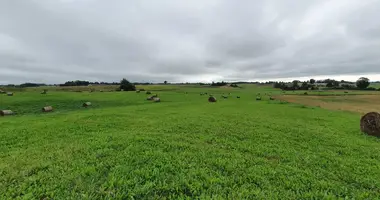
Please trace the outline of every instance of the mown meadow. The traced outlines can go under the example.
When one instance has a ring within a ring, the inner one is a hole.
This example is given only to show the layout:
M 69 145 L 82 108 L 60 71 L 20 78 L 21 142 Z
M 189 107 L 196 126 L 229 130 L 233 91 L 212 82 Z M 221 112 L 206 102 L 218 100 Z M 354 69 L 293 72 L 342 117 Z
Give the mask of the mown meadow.
M 50 88 L 46 95 L 42 95 L 39 88 L 16 91 L 12 97 L 0 95 L 0 109 L 12 109 L 17 115 L 0 117 L 0 199 L 276 199 L 377 199 L 380 195 L 380 140 L 361 133 L 359 125 L 360 113 L 324 109 L 276 100 L 270 101 L 268 95 L 284 95 L 281 91 L 266 86 L 244 85 L 240 88 L 215 88 L 186 85 L 139 86 L 156 94 L 161 98 L 161 103 L 147 102 L 145 92 L 73 92 Z M 218 101 L 212 104 L 207 101 L 208 95 L 200 96 L 201 92 L 215 95 Z M 53 106 L 54 112 L 42 113 L 41 108 L 48 105 Z M 91 107 L 83 108 L 81 104 L 88 101 L 93 102 Z M 254 100 L 259 92 L 262 97 L 261 101 Z M 220 98 L 222 94 L 229 95 L 227 99 Z

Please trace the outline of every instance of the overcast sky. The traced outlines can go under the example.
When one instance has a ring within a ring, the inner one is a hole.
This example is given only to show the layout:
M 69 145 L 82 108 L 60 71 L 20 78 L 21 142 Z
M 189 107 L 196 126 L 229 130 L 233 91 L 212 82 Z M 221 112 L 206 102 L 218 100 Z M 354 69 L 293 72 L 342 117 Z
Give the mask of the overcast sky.
M 380 81 L 380 0 L 210 0 L 133 0 L 0 0 L 0 84 L 31 82 L 60 83 L 68 80 L 117 81 L 124 77 L 132 81 L 174 82 L 189 81 L 280 80 L 329 77 L 340 79 L 357 79 L 361 74 Z

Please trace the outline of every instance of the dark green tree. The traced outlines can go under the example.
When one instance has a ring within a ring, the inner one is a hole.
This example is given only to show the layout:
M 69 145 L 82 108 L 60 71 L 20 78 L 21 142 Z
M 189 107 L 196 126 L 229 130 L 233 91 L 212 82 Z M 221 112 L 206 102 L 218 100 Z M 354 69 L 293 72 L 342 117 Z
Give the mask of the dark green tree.
M 361 89 L 363 89 L 367 88 L 370 84 L 369 79 L 365 77 L 360 77 L 356 82 L 356 86 Z
M 292 86 L 294 89 L 298 89 L 299 87 L 299 85 L 298 85 L 300 81 L 298 80 L 293 80 L 292 82 Z
M 333 83 L 334 88 L 335 87 L 339 87 L 340 85 L 339 81 L 334 80 Z
M 128 81 L 127 79 L 123 78 L 120 82 L 120 90 L 127 91 L 135 91 L 136 89 L 135 85 Z
M 330 87 L 329 88 L 333 87 L 333 82 L 327 82 L 326 87 Z
M 306 81 L 302 83 L 301 88 L 303 90 L 308 90 L 309 86 L 307 82 Z
M 164 84 L 167 84 L 167 81 L 165 79 Z
M 316 80 L 315 82 L 315 79 L 310 79 L 309 83 L 310 81 L 310 84 L 315 84 Z

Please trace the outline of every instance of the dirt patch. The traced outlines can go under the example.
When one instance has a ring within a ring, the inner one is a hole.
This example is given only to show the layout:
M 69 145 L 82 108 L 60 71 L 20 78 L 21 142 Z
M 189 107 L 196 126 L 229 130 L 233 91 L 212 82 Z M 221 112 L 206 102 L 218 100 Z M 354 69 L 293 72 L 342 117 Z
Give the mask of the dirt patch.
M 358 95 L 336 96 L 311 96 L 289 95 L 284 95 L 280 96 L 276 96 L 276 99 L 285 101 L 293 103 L 301 104 L 311 106 L 317 106 L 325 109 L 334 110 L 343 110 L 360 113 L 362 114 L 370 112 L 380 112 L 380 95 Z

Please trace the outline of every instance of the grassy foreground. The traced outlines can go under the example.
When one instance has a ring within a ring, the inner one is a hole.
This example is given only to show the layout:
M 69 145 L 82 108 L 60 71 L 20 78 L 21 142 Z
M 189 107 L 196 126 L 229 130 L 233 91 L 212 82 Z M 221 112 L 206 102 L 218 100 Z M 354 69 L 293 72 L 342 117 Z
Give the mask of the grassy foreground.
M 145 101 L 147 94 L 130 92 L 77 93 L 71 92 L 50 92 L 45 95 L 29 91 L 17 93 L 12 97 L 0 96 L 0 109 L 10 108 L 19 114 L 0 118 L 0 199 L 218 199 L 334 199 L 338 198 L 375 199 L 380 196 L 380 146 L 379 139 L 363 135 L 359 129 L 360 114 L 338 111 L 332 111 L 269 100 L 265 96 L 261 102 L 253 100 L 257 93 L 271 92 L 280 94 L 282 92 L 252 86 L 241 89 L 217 89 L 182 87 L 167 89 L 154 88 L 161 98 L 161 104 Z M 207 103 L 207 96 L 199 96 L 200 92 L 214 93 L 218 99 L 218 103 Z M 56 110 L 52 113 L 41 113 L 39 108 L 51 104 Z M 86 109 L 80 106 L 85 101 L 93 101 L 93 107 Z M 221 99 L 220 94 L 233 93 L 228 99 Z M 237 100 L 236 95 L 242 96 Z

